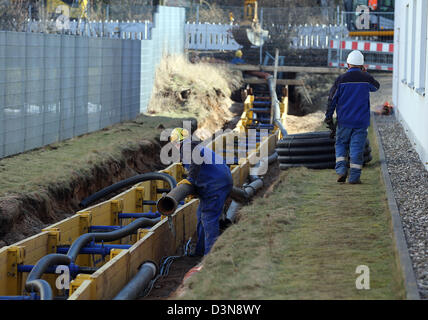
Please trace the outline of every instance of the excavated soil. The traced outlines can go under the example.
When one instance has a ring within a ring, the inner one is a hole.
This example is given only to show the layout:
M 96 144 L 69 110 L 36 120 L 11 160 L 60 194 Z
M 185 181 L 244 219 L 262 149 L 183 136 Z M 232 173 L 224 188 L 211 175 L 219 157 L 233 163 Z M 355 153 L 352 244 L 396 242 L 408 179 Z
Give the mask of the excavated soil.
M 124 161 L 116 161 L 112 159 L 107 160 L 101 165 L 94 165 L 91 169 L 91 174 L 83 176 L 75 175 L 73 179 L 66 184 L 51 184 L 48 188 L 21 195 L 7 195 L 0 198 L 0 247 L 11 244 L 38 233 L 41 229 L 72 215 L 80 210 L 79 205 L 80 201 L 99 190 L 117 182 L 138 174 L 161 170 L 162 166 L 159 157 L 161 146 L 157 141 L 144 140 L 139 143 L 139 147 L 135 150 L 124 148 L 122 152 Z

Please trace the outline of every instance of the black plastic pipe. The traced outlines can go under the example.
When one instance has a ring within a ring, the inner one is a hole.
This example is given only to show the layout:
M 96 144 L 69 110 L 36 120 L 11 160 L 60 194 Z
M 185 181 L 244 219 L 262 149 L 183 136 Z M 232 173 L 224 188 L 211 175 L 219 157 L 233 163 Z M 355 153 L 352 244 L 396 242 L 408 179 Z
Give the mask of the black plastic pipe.
M 134 176 L 116 183 L 97 192 L 86 198 L 80 202 L 79 207 L 84 208 L 114 192 L 116 192 L 123 188 L 134 185 L 141 182 L 152 180 L 161 180 L 166 181 L 169 185 L 172 190 L 177 184 L 175 178 L 165 173 L 157 172 L 153 172 L 151 173 L 147 173 Z
M 90 233 L 84 234 L 75 240 L 68 250 L 67 255 L 71 262 L 75 261 L 81 249 L 85 246 L 92 241 L 97 242 L 103 241 L 108 242 L 114 241 L 127 236 L 133 233 L 140 228 L 153 226 L 160 221 L 160 218 L 151 219 L 145 218 L 139 218 L 122 228 L 114 231 L 109 232 L 95 233 Z
M 52 290 L 48 282 L 42 279 L 40 279 L 45 272 L 51 267 L 55 265 L 69 265 L 70 263 L 74 263 L 80 251 L 85 245 L 91 241 L 104 241 L 108 242 L 116 240 L 131 234 L 140 228 L 145 227 L 153 226 L 160 221 L 160 218 L 151 219 L 143 218 L 139 218 L 128 225 L 116 231 L 101 233 L 88 233 L 81 236 L 74 241 L 67 253 L 67 255 L 61 254 L 49 254 L 39 260 L 28 275 L 25 287 L 28 292 L 34 291 L 40 293 L 40 300 L 53 300 L 53 295 Z
M 241 209 L 243 205 L 241 203 L 234 200 L 233 200 L 230 205 L 226 213 L 226 221 L 230 223 L 230 224 L 235 222 L 236 217 L 236 213 Z
M 49 254 L 40 259 L 36 265 L 33 268 L 29 274 L 26 281 L 25 288 L 28 292 L 39 292 L 41 300 L 53 300 L 53 295 L 52 290 L 48 282 L 42 279 L 40 279 L 44 272 L 50 267 L 54 265 L 70 265 L 71 260 L 68 256 L 60 254 Z
M 138 297 L 139 293 L 149 285 L 150 281 L 154 278 L 157 273 L 157 267 L 155 263 L 149 261 L 144 263 L 143 263 L 136 275 L 132 278 L 130 282 L 119 292 L 113 300 L 134 300 Z
M 174 188 L 166 195 L 159 199 L 157 203 L 157 211 L 163 215 L 168 216 L 174 213 L 178 206 L 179 202 L 185 199 L 185 197 L 195 192 L 194 186 L 187 184 L 181 184 Z

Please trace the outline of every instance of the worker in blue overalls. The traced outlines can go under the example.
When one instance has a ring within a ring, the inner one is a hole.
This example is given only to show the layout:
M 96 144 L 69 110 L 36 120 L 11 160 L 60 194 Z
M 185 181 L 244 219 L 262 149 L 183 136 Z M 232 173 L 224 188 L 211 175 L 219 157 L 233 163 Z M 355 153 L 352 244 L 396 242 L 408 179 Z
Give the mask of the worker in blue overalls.
M 200 198 L 200 204 L 197 211 L 197 234 L 198 238 L 194 254 L 199 257 L 209 253 L 220 232 L 219 221 L 225 202 L 233 187 L 233 182 L 231 173 L 223 158 L 198 141 L 192 141 L 188 131 L 183 128 L 176 128 L 172 131 L 170 140 L 180 152 L 180 158 L 184 167 L 188 171 L 187 179 L 180 180 L 179 184 L 185 183 L 194 186 L 196 195 Z
M 364 66 L 364 56 L 360 51 L 354 50 L 347 57 L 348 70 L 337 78 L 330 91 L 328 102 L 328 107 L 325 116 L 325 122 L 332 132 L 332 137 L 336 134 L 335 154 L 336 152 L 336 164 L 335 168 L 338 175 L 337 182 L 345 183 L 348 175 L 348 166 L 347 157 L 350 156 L 350 169 L 349 184 L 361 184 L 360 178 L 364 161 L 364 150 L 370 123 L 370 92 L 374 92 L 378 90 L 380 85 L 366 70 Z M 333 118 L 334 111 L 336 111 L 337 117 L 337 133 Z

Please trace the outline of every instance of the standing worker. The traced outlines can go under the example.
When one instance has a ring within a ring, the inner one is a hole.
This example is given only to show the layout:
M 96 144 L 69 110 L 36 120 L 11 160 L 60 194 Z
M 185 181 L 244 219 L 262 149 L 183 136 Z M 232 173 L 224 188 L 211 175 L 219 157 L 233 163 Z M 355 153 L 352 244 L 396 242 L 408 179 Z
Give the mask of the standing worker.
M 188 131 L 183 128 L 176 128 L 172 131 L 170 140 L 176 148 L 180 150 L 180 157 L 186 170 L 188 171 L 188 178 L 180 181 L 179 184 L 185 183 L 194 186 L 195 191 L 200 200 L 200 202 L 197 212 L 197 234 L 198 238 L 194 255 L 201 256 L 208 254 L 220 233 L 219 221 L 225 202 L 233 187 L 233 182 L 231 173 L 223 158 L 216 154 L 210 149 L 204 146 L 200 142 L 192 141 Z M 194 149 L 199 155 L 201 161 L 194 161 L 193 156 L 195 154 Z
M 349 184 L 357 184 L 361 183 L 360 178 L 364 160 L 364 150 L 370 123 L 370 92 L 374 92 L 378 90 L 380 85 L 366 70 L 364 66 L 364 56 L 360 51 L 354 50 L 347 57 L 348 71 L 337 78 L 330 91 L 327 108 L 325 122 L 334 135 L 336 128 L 332 118 L 335 110 L 337 115 L 336 150 L 336 173 L 339 175 L 338 182 L 346 182 L 348 174 L 348 167 L 347 158 L 349 153 L 350 159 L 350 169 Z

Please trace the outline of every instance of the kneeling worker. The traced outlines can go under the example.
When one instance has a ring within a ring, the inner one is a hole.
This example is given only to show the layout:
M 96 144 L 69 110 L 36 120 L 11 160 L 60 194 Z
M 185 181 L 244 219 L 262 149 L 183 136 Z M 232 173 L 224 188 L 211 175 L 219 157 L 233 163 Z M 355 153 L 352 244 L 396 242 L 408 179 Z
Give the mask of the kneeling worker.
M 219 221 L 225 202 L 233 187 L 233 182 L 231 173 L 223 158 L 216 154 L 210 149 L 202 145 L 200 142 L 192 141 L 188 131 L 182 128 L 176 128 L 172 131 L 170 140 L 180 152 L 180 158 L 185 168 L 188 172 L 188 177 L 178 183 L 180 184 L 185 183 L 193 185 L 200 202 L 197 212 L 197 234 L 198 238 L 194 255 L 201 256 L 206 255 L 210 250 L 219 235 Z M 195 154 L 194 149 L 202 161 L 194 161 L 192 154 Z
M 366 70 L 364 66 L 364 56 L 360 51 L 354 50 L 347 57 L 348 71 L 337 78 L 330 91 L 328 102 L 328 107 L 325 116 L 325 122 L 332 131 L 336 130 L 332 119 L 335 109 L 337 114 L 336 150 L 336 172 L 339 176 L 337 182 L 346 182 L 348 172 L 347 156 L 350 155 L 350 169 L 349 184 L 356 184 L 361 183 L 360 178 L 364 160 L 364 150 L 367 137 L 368 129 L 370 125 L 370 93 L 378 90 L 380 85 Z

